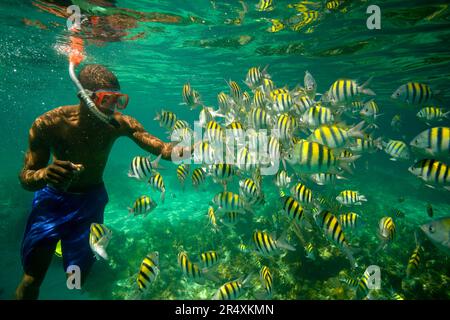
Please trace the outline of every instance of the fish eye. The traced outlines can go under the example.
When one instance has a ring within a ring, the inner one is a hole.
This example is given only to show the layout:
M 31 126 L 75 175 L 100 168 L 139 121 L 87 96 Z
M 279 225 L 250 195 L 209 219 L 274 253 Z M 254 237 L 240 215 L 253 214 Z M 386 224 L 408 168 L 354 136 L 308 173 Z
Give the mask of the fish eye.
M 430 233 L 434 233 L 435 231 L 434 227 L 433 226 L 429 226 L 429 231 Z
M 400 96 L 400 93 L 398 92 L 397 91 L 396 96 Z

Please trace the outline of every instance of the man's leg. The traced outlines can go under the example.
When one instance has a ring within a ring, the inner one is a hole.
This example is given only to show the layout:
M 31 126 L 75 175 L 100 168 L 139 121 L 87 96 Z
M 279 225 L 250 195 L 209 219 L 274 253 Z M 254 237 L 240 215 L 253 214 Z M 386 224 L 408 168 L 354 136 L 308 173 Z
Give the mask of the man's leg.
M 49 246 L 38 247 L 34 249 L 27 260 L 27 266 L 24 267 L 25 271 L 23 278 L 21 282 L 17 288 L 15 294 L 15 298 L 18 300 L 34 300 L 38 298 L 39 294 L 39 290 L 51 262 L 54 252 L 56 245 L 55 243 L 55 247 Z

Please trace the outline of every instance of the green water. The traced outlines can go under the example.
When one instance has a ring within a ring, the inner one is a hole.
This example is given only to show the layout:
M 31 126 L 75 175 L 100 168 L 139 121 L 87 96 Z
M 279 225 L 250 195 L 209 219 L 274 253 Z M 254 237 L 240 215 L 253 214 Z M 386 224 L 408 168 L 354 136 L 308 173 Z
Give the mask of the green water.
M 124 138 L 117 141 L 111 153 L 104 177 L 110 200 L 105 211 L 105 224 L 115 233 L 108 248 L 110 260 L 97 262 L 83 292 L 68 291 L 61 260 L 55 257 L 42 287 L 40 299 L 128 299 L 136 290 L 135 276 L 143 259 L 149 251 L 159 251 L 161 273 L 144 299 L 210 299 L 223 283 L 254 273 L 250 287 L 242 297 L 253 300 L 261 286 L 257 276 L 262 265 L 270 266 L 273 276 L 273 299 L 353 299 L 355 291 L 338 280 L 345 275 L 359 277 L 367 266 L 374 264 L 381 267 L 383 293 L 392 288 L 407 299 L 446 299 L 450 298 L 448 257 L 425 240 L 420 267 L 412 279 L 405 281 L 406 264 L 415 247 L 414 232 L 419 225 L 430 220 L 426 212 L 427 203 L 433 204 L 434 218 L 447 216 L 450 205 L 448 192 L 426 187 L 406 170 L 414 161 L 394 162 L 382 151 L 358 158 L 354 175 L 332 187 L 321 187 L 308 183 L 314 192 L 334 197 L 343 189 L 359 190 L 369 201 L 354 209 L 366 220 L 363 227 L 346 233 L 352 247 L 360 249 L 355 254 L 359 267 L 352 272 L 344 255 L 317 230 L 308 235 L 317 250 L 315 262 L 305 258 L 305 251 L 293 232 L 288 232 L 288 241 L 297 247 L 295 252 L 282 252 L 269 259 L 250 253 L 240 253 L 237 247 L 241 240 L 250 245 L 254 229 L 282 232 L 287 223 L 275 226 L 272 217 L 278 210 L 278 191 L 270 177 L 264 177 L 263 187 L 267 204 L 255 208 L 256 214 L 251 218 L 240 220 L 233 230 L 220 225 L 221 233 L 213 234 L 206 215 L 211 198 L 222 189 L 210 179 L 196 192 L 188 179 L 186 191 L 181 189 L 175 173 L 176 166 L 165 161 L 164 179 L 167 191 L 166 202 L 160 205 L 147 217 L 127 218 L 127 208 L 138 195 L 147 193 L 158 199 L 158 195 L 144 184 L 126 177 L 133 156 L 147 154 L 130 140 Z M 230 24 L 243 10 L 239 1 L 200 1 L 117 1 L 116 6 L 144 12 L 158 12 L 179 17 L 181 23 L 137 22 L 131 28 L 118 30 L 106 25 L 106 35 L 89 35 L 86 44 L 87 62 L 104 64 L 118 76 L 122 91 L 130 94 L 130 103 L 125 113 L 138 119 L 149 132 L 167 141 L 167 134 L 153 118 L 160 109 L 170 110 L 191 123 L 198 118 L 198 112 L 181 105 L 181 88 L 188 81 L 200 93 L 205 104 L 217 107 L 217 93 L 229 91 L 225 80 L 234 79 L 247 91 L 243 81 L 249 67 L 269 65 L 268 71 L 278 87 L 302 84 L 305 69 L 313 74 L 321 94 L 337 79 L 343 77 L 355 79 L 362 83 L 372 76 L 371 88 L 382 113 L 374 136 L 408 141 L 429 126 L 415 118 L 418 107 L 403 108 L 389 97 L 396 88 L 407 81 L 425 82 L 441 93 L 440 107 L 447 107 L 450 97 L 447 88 L 450 77 L 449 10 L 445 1 L 380 1 L 382 30 L 368 30 L 366 25 L 368 1 L 344 1 L 337 10 L 314 9 L 321 12 L 317 20 L 296 32 L 288 28 L 275 33 L 266 32 L 271 19 L 288 19 L 298 12 L 288 7 L 289 1 L 274 1 L 275 10 L 268 12 L 255 11 L 256 1 L 247 1 L 248 11 L 240 25 Z M 37 116 L 58 106 L 77 103 L 76 91 L 68 76 L 67 58 L 57 50 L 67 43 L 69 34 L 65 29 L 65 19 L 39 9 L 37 5 L 52 6 L 41 1 L 22 1 L 3 0 L 0 5 L 0 91 L 2 99 L 1 117 L 0 244 L 0 299 L 10 299 L 21 278 L 20 245 L 33 195 L 20 187 L 17 177 L 23 163 L 23 154 L 27 148 L 28 129 Z M 204 251 L 217 250 L 223 259 L 215 272 L 219 280 L 197 284 L 183 275 L 177 263 L 177 256 L 180 245 L 193 257 Z M 397 236 L 386 250 L 375 253 L 379 243 L 377 236 L 378 220 L 390 214 L 392 207 L 405 211 L 405 218 L 393 217 L 397 227 Z M 390 127 L 392 117 L 400 113 L 404 124 L 398 133 Z M 238 192 L 238 177 L 228 186 L 231 191 Z

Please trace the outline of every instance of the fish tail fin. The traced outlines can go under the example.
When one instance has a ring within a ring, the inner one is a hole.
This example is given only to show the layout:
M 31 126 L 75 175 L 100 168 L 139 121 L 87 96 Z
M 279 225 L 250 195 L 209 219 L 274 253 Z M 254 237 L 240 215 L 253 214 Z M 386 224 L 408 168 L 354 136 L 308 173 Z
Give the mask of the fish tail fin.
M 363 128 L 365 121 L 361 121 L 356 125 L 350 129 L 349 129 L 347 133 L 349 137 L 359 138 L 363 138 L 364 137 Z
M 158 168 L 160 160 L 162 156 L 162 154 L 160 154 L 156 159 L 151 162 L 151 163 L 152 168 L 156 168 L 154 169 Z
M 167 192 L 163 191 L 161 193 L 161 198 L 160 196 L 161 202 L 162 203 L 164 203 L 165 199 L 165 193 Z
M 371 80 L 372 82 L 373 77 L 370 77 L 369 79 L 358 88 L 360 93 L 366 94 L 371 96 L 375 96 L 376 95 L 374 91 L 366 87 L 370 84 Z
M 357 268 L 358 266 L 358 265 L 354 257 L 355 250 L 345 245 L 344 250 L 343 250 L 349 261 L 352 268 Z

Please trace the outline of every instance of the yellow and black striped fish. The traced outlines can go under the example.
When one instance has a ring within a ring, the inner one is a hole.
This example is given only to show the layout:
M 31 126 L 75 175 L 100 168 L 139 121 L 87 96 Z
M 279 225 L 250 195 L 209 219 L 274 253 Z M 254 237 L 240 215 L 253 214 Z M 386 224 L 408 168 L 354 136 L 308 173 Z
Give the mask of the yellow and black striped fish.
M 199 258 L 202 266 L 204 268 L 209 268 L 218 264 L 219 262 L 219 256 L 217 252 L 215 251 L 208 251 L 200 254 Z
M 286 113 L 284 113 L 279 115 L 277 119 L 274 127 L 273 130 L 278 130 L 278 134 L 281 141 L 283 142 L 287 142 L 291 140 L 293 132 L 294 132 L 297 126 L 297 124 L 295 118 L 290 115 Z
M 340 224 L 344 229 L 348 228 L 352 228 L 353 229 L 357 227 L 357 222 L 359 218 L 359 215 L 353 212 L 349 212 L 349 213 L 339 215 L 339 220 Z
M 422 132 L 413 139 L 410 144 L 413 148 L 419 149 L 425 153 L 432 156 L 450 156 L 450 127 L 435 127 L 426 130 Z
M 177 177 L 182 187 L 184 188 L 184 184 L 186 179 L 189 174 L 190 166 L 187 164 L 180 164 L 177 168 L 176 173 L 177 171 Z
M 337 167 L 339 161 L 335 156 L 330 148 L 316 142 L 306 141 L 304 140 L 297 144 L 289 151 L 285 154 L 284 159 L 296 169 L 303 173 L 325 173 L 329 172 Z
M 208 210 L 208 218 L 209 222 L 211 225 L 213 229 L 213 231 L 217 231 L 218 229 L 216 217 L 216 215 L 213 207 L 209 207 Z
M 234 176 L 238 174 L 236 167 L 233 165 L 224 163 L 220 163 L 218 164 L 210 165 L 208 168 L 208 174 L 212 176 L 215 180 L 221 181 L 228 180 Z
M 257 156 L 254 152 L 248 151 L 250 150 L 246 147 L 239 149 L 237 156 L 237 167 L 241 170 L 245 171 L 250 172 L 256 169 L 258 164 L 258 160 Z
M 271 108 L 273 112 L 280 113 L 287 112 L 291 110 L 293 103 L 293 101 L 291 96 L 288 92 L 284 92 L 282 93 L 276 94 L 272 99 L 272 104 Z
M 185 128 L 189 128 L 189 124 L 188 122 L 184 120 L 179 119 L 177 120 L 176 121 L 173 127 L 174 132 L 176 130 L 184 129 Z
M 316 128 L 322 125 L 334 123 L 334 117 L 330 109 L 320 105 L 316 105 L 311 107 L 305 111 L 301 118 L 301 122 L 305 125 L 310 128 Z
M 258 88 L 258 89 L 255 90 L 253 98 L 253 106 L 257 108 L 265 108 L 265 96 L 264 91 L 263 91 Z
M 331 148 L 340 148 L 345 146 L 351 137 L 358 137 L 362 138 L 362 134 L 360 130 L 364 122 L 362 122 L 350 129 L 345 129 L 338 127 L 334 125 L 322 125 L 314 130 L 309 137 L 308 140 L 317 142 Z
M 106 260 L 109 258 L 107 254 L 106 249 L 112 236 L 112 231 L 108 229 L 105 225 L 96 223 L 92 223 L 90 227 L 89 242 L 90 247 L 93 252 L 99 261 L 100 257 Z M 62 247 L 61 249 L 61 256 L 62 254 Z M 62 242 L 57 242 L 60 243 Z
M 262 266 L 261 270 L 260 271 L 260 278 L 263 284 L 268 295 L 271 296 L 272 294 L 272 288 L 273 280 L 272 275 L 269 268 L 266 266 Z
M 420 253 L 421 247 L 419 246 L 417 246 L 414 250 L 411 256 L 408 261 L 406 272 L 407 277 L 409 277 L 419 268 L 420 260 L 421 260 Z
M 343 231 L 338 219 L 329 211 L 323 210 L 316 216 L 316 220 L 319 226 L 322 230 L 327 238 L 335 243 L 341 247 L 344 247 L 348 245 Z
M 294 99 L 294 103 L 292 107 L 292 111 L 297 115 L 302 115 L 310 108 L 314 105 L 314 101 L 312 99 L 305 95 L 304 95 Z
M 450 168 L 443 162 L 432 159 L 422 159 L 409 168 L 410 172 L 424 181 L 428 184 L 433 185 L 437 185 L 442 186 L 447 189 L 450 189 Z
M 161 112 L 156 115 L 154 119 L 155 120 L 160 122 L 160 126 L 161 126 L 167 129 L 172 129 L 177 119 L 177 118 L 176 114 L 170 111 L 161 110 Z
M 197 263 L 192 263 L 189 259 L 187 254 L 185 251 L 181 251 L 178 255 L 178 263 L 183 273 L 183 274 L 189 278 L 196 280 L 202 278 L 202 273 Z
M 315 260 L 314 248 L 313 244 L 309 242 L 309 243 L 306 244 L 305 248 L 306 256 L 308 259 Z
M 248 71 L 246 77 L 245 83 L 252 89 L 255 88 L 260 85 L 263 78 L 270 78 L 266 71 L 267 67 L 267 65 L 261 72 L 260 67 L 251 67 Z
M 344 178 L 336 174 L 330 173 L 318 173 L 316 174 L 312 174 L 311 176 L 311 180 L 317 184 L 320 185 L 326 185 L 333 184 L 335 183 L 337 179 L 342 179 Z
M 240 190 L 240 194 L 245 198 L 247 202 L 252 203 L 257 200 L 259 193 L 259 188 L 257 184 L 252 179 L 248 178 L 244 179 L 246 180 L 241 180 L 239 183 Z
M 318 20 L 319 16 L 319 12 L 315 10 L 307 10 L 309 11 L 304 11 L 288 19 L 287 22 L 291 30 L 296 31 L 300 31 L 301 29 Z
M 292 197 L 290 196 L 286 196 L 281 199 L 284 213 L 290 218 L 298 221 L 302 218 L 304 211 L 304 209 L 299 202 Z
M 226 283 L 220 287 L 216 293 L 213 298 L 213 300 L 235 300 L 239 298 L 242 294 L 244 292 L 243 283 L 238 280 L 234 280 L 236 281 L 231 281 Z
M 209 141 L 210 143 L 219 142 L 223 142 L 224 140 L 224 131 L 220 124 L 219 124 L 215 121 L 210 121 L 206 124 L 205 135 L 205 139 Z
M 367 138 L 356 138 L 353 143 L 349 146 L 350 150 L 356 153 L 361 153 L 365 152 L 372 153 L 378 150 L 382 149 L 382 142 L 381 137 L 376 139 L 375 140 L 369 137 Z
M 344 205 L 361 205 L 363 200 L 364 201 L 368 201 L 367 200 L 364 195 L 362 195 L 357 191 L 349 190 L 345 190 L 340 192 L 336 199 L 338 202 Z
M 392 241 L 394 239 L 396 228 L 393 219 L 390 217 L 384 217 L 380 220 L 379 225 L 379 234 L 383 241 L 388 242 Z
M 222 220 L 221 218 L 221 223 L 229 227 L 233 227 L 238 222 L 239 218 L 239 212 L 233 211 L 232 211 L 225 212 L 225 213 Z
M 219 210 L 220 211 L 229 212 L 231 211 L 242 212 L 246 210 L 244 200 L 237 194 L 228 191 L 224 191 L 219 193 L 215 195 L 213 199 L 213 203 L 218 206 Z
M 262 81 L 262 87 L 265 92 L 270 92 L 274 89 L 275 85 L 273 81 L 271 79 L 265 78 Z
M 394 140 L 390 139 L 387 143 L 384 143 L 384 150 L 389 156 L 390 154 L 392 160 L 401 159 L 405 160 L 409 159 L 410 156 L 408 147 L 405 142 L 398 140 Z
M 331 86 L 327 94 L 328 98 L 331 102 L 335 104 L 341 102 L 350 101 L 362 93 L 369 95 L 376 95 L 373 91 L 365 87 L 367 83 L 360 86 L 353 80 L 347 79 L 337 79 Z
M 426 84 L 415 82 L 409 82 L 402 85 L 392 94 L 391 98 L 400 100 L 409 104 L 421 105 L 429 102 L 433 97 L 433 93 L 430 87 Z
M 300 183 L 298 183 L 292 187 L 290 191 L 292 196 L 298 201 L 305 204 L 310 204 L 312 201 L 312 191 L 303 184 L 299 182 Z
M 151 176 L 148 182 L 153 188 L 161 192 L 161 202 L 164 203 L 165 197 L 165 193 L 166 191 L 164 182 L 163 178 L 160 173 L 155 173 L 155 174 Z
M 139 269 L 137 280 L 138 287 L 141 292 L 145 292 L 149 287 L 156 279 L 159 273 L 159 252 L 152 252 L 147 255 L 142 262 Z
M 222 92 L 220 92 L 217 97 L 218 101 L 219 109 L 220 110 L 225 113 L 229 111 L 231 107 L 233 102 L 231 101 L 232 99 L 226 93 Z
M 450 118 L 450 111 L 445 112 L 447 111 L 443 108 L 440 108 L 432 106 L 428 106 L 428 107 L 423 108 L 415 115 L 420 119 L 426 121 L 441 121 L 445 119 L 449 120 Z
M 138 198 L 137 198 L 133 204 L 133 206 L 128 208 L 130 216 L 132 213 L 134 216 L 141 215 L 141 214 L 145 217 L 157 206 L 156 202 L 153 201 L 150 197 L 146 195 L 143 195 Z
M 237 83 L 237 82 L 230 80 L 228 83 L 230 90 L 231 97 L 233 98 L 236 103 L 242 101 L 242 95 L 243 97 L 242 91 L 240 87 Z
M 257 108 L 253 107 L 255 108 L 251 108 L 248 114 L 247 121 L 248 119 L 248 125 L 253 128 L 258 130 L 259 129 L 267 129 L 270 123 L 270 117 L 268 113 L 262 108 Z
M 187 105 L 193 108 L 199 105 L 200 103 L 200 97 L 197 91 L 193 90 L 190 85 L 191 84 L 187 83 L 183 85 L 182 94 L 183 102 Z
M 145 180 L 149 178 L 153 174 L 157 168 L 162 155 L 160 155 L 154 160 L 150 162 L 150 157 L 137 156 L 133 158 L 130 167 L 128 174 L 128 177 L 137 179 L 138 180 Z
M 273 239 L 273 237 L 266 232 L 257 230 L 254 232 L 252 237 L 255 250 L 259 253 L 263 255 L 269 255 L 276 251 L 280 249 L 290 250 L 291 251 L 295 251 L 295 248 L 279 239 L 277 240 Z
M 271 25 L 267 30 L 268 32 L 275 33 L 280 31 L 284 29 L 285 27 L 284 23 L 281 20 L 277 19 L 270 19 Z
M 260 0 L 258 4 L 256 5 L 256 9 L 259 11 L 269 11 L 273 10 L 273 0 Z
M 201 167 L 193 170 L 192 177 L 192 183 L 194 187 L 198 187 L 200 185 L 205 181 L 206 173 L 205 169 Z

